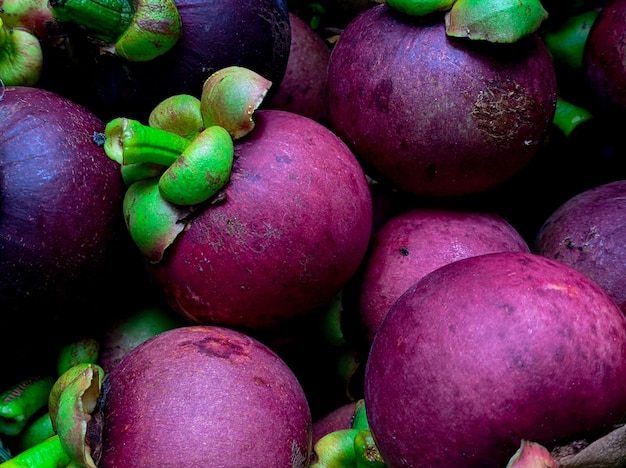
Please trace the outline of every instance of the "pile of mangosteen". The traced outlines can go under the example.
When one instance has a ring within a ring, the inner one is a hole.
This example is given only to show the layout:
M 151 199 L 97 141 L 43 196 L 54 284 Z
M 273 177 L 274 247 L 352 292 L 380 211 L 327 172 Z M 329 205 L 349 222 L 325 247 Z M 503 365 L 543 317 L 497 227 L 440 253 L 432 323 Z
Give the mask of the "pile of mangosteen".
M 623 427 L 626 418 L 626 147 L 620 133 L 626 122 L 626 0 L 121 0 L 0 0 L 0 311 L 2 318 L 0 397 L 0 468 L 66 466 L 96 468 L 208 467 L 557 467 L 622 466 L 626 461 Z

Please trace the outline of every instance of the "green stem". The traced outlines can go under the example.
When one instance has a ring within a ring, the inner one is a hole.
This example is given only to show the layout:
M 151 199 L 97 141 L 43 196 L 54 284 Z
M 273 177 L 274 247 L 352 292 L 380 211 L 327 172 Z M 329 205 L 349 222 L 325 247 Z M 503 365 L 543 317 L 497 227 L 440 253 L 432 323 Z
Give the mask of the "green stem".
M 116 118 L 108 123 L 105 128 L 105 138 L 104 149 L 106 154 L 112 159 L 123 165 L 139 163 L 151 163 L 166 166 L 170 166 L 189 145 L 190 141 L 183 137 L 167 131 L 144 125 L 135 120 L 124 118 Z
M 54 384 L 54 378 L 50 376 L 43 376 L 24 380 L 15 386 L 9 389 L 0 395 L 0 433 L 8 435 L 17 435 L 23 430 L 33 415 L 42 408 L 46 407 L 50 390 Z
M 557 98 L 555 113 L 553 120 L 553 124 L 558 128 L 568 137 L 578 125 L 593 118 L 593 114 L 584 108 L 583 108 L 561 98 Z
M 573 69 L 581 69 L 583 60 L 584 50 L 590 29 L 598 14 L 599 10 L 594 9 L 577 15 L 568 17 L 561 23 L 547 27 L 542 32 L 542 36 L 555 62 L 563 64 Z
M 73 22 L 86 28 L 95 37 L 107 43 L 113 43 L 129 28 L 135 13 L 134 6 L 127 0 L 50 0 L 50 4 L 53 14 L 58 21 L 65 22 Z
M 85 363 L 96 363 L 99 357 L 100 345 L 98 341 L 94 338 L 81 338 L 62 347 L 59 352 L 57 359 L 57 371 L 59 376 L 63 374 L 68 369 L 78 364 Z
M 86 28 L 92 36 L 106 43 L 101 50 L 115 54 L 129 61 L 149 61 L 170 50 L 177 42 L 182 34 L 182 22 L 175 0 L 135 0 L 131 3 L 127 0 L 50 0 L 54 16 L 61 22 L 73 22 Z
M 71 461 L 62 446 L 58 436 L 55 435 L 42 442 L 18 454 L 14 457 L 0 464 L 0 468 L 55 468 L 67 466 Z
M 47 410 L 45 413 L 34 420 L 21 432 L 17 441 L 17 449 L 21 452 L 30 448 L 44 441 L 55 434 L 54 428 L 53 428 L 49 412 Z

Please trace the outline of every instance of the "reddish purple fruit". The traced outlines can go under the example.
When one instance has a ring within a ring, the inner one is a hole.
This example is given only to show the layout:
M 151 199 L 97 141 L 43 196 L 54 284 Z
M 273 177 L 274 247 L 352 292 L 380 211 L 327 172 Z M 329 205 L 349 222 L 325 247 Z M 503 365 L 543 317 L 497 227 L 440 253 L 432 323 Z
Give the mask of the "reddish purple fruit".
M 331 53 L 328 72 L 330 126 L 352 149 L 371 177 L 408 193 L 427 196 L 467 195 L 482 192 L 506 181 L 522 169 L 537 152 L 545 137 L 555 111 L 557 87 L 554 67 L 547 47 L 536 34 L 511 44 L 498 44 L 446 36 L 443 14 L 414 17 L 403 16 L 384 4 L 367 9 L 353 19 L 343 32 Z
M 172 308 L 193 322 L 237 327 L 249 330 L 268 330 L 328 303 L 351 278 L 365 255 L 371 232 L 372 202 L 366 178 L 355 157 L 341 140 L 324 126 L 306 117 L 285 111 L 265 110 L 255 112 L 255 129 L 235 145 L 235 160 L 230 181 L 223 191 L 223 202 L 206 206 L 194 216 L 186 229 L 166 251 L 161 263 L 150 264 L 150 270 Z
M 330 47 L 311 26 L 295 14 L 290 13 L 291 35 L 291 43 L 289 57 L 283 79 L 277 87 L 273 90 L 274 94 L 265 106 L 266 108 L 290 111 L 313 119 L 326 125 L 328 104 L 327 91 L 327 66 L 330 55 Z
M 102 403 L 102 456 L 98 463 L 99 468 L 122 467 L 236 466 L 283 467 L 302 468 L 308 466 L 311 447 L 311 416 L 305 395 L 296 377 L 286 364 L 269 348 L 252 338 L 230 329 L 205 326 L 190 326 L 166 331 L 134 348 L 107 376 L 103 384 Z
M 574 196 L 558 208 L 546 221 L 538 233 L 533 249 L 535 253 L 548 257 L 570 266 L 584 273 L 600 285 L 626 314 L 626 179 L 601 185 Z
M 531 440 L 549 448 L 576 440 L 591 439 L 610 430 L 621 421 L 626 411 L 626 395 L 622 387 L 626 377 L 626 317 L 606 293 L 587 276 L 564 264 L 531 253 L 501 252 L 466 258 L 437 269 L 412 286 L 393 306 L 374 339 L 366 366 L 364 396 L 371 431 L 383 457 L 390 467 L 503 467 L 519 447 L 522 440 Z
M 626 40 L 626 0 L 610 0 L 603 6 L 589 31 L 583 55 L 583 68 L 595 110 L 599 112 L 617 113 L 623 116 L 626 115 L 626 54 L 623 45 Z
M 445 264 L 471 256 L 500 251 L 512 251 L 529 252 L 530 250 L 525 240 L 505 219 L 496 214 L 435 209 L 423 209 L 415 208 L 392 217 L 374 234 L 368 254 L 364 264 L 359 296 L 359 315 L 365 327 L 366 341 L 370 343 L 388 311 L 399 297 L 411 286 L 428 273 Z

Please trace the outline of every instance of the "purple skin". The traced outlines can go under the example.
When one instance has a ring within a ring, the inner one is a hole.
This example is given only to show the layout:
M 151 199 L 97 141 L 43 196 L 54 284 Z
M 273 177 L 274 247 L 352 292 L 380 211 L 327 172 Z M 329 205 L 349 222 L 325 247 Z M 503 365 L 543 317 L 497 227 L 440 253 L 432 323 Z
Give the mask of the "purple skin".
M 315 30 L 295 14 L 290 13 L 291 35 L 291 48 L 284 77 L 272 98 L 264 107 L 268 108 L 288 111 L 303 115 L 324 124 L 327 124 L 327 109 L 328 105 L 327 92 L 327 66 L 330 55 L 330 47 Z
M 412 209 L 391 218 L 374 234 L 368 254 L 364 264 L 359 296 L 359 315 L 365 327 L 366 341 L 370 344 L 383 319 L 396 300 L 412 285 L 428 273 L 445 264 L 471 256 L 502 251 L 530 252 L 528 245 L 519 233 L 504 219 L 497 214 L 433 209 Z
M 164 332 L 136 347 L 108 374 L 103 384 L 102 433 L 102 456 L 98 464 L 99 468 L 139 466 L 173 467 L 178 466 L 273 466 L 301 468 L 308 466 L 311 449 L 312 421 L 306 397 L 295 375 L 277 355 L 259 341 L 231 329 L 206 326 L 189 326 Z
M 107 157 L 103 149 L 94 142 L 94 133 L 104 132 L 104 123 L 89 111 L 63 97 L 41 89 L 25 87 L 8 87 L 0 101 L 0 163 L 2 204 L 0 214 L 0 306 L 6 314 L 14 307 L 21 313 L 28 309 L 29 301 L 38 301 L 49 310 L 63 295 L 76 304 L 85 294 L 87 285 L 97 286 L 97 274 L 126 235 L 122 214 L 123 185 L 118 165 Z
M 253 70 L 270 80 L 277 88 L 285 73 L 289 54 L 291 33 L 287 7 L 285 0 L 177 0 L 176 4 L 180 14 L 184 33 L 177 45 L 165 54 L 149 62 L 130 63 L 116 56 L 100 53 L 99 49 L 76 38 L 77 51 L 72 48 L 72 56 L 66 51 L 57 50 L 42 78 L 41 84 L 86 105 L 106 121 L 122 116 L 146 122 L 151 110 L 165 98 L 178 94 L 190 94 L 200 98 L 203 83 L 213 72 L 232 65 L 239 65 Z
M 626 40 L 626 0 L 611 0 L 603 7 L 589 31 L 583 56 L 583 70 L 585 74 L 588 88 L 593 100 L 592 104 L 596 111 L 626 115 L 626 55 L 623 45 Z
M 534 243 L 533 252 L 558 261 L 579 270 L 598 283 L 626 314 L 626 181 L 621 180 L 604 184 L 578 194 L 564 203 L 549 217 L 541 228 Z
M 269 330 L 329 302 L 353 275 L 365 255 L 371 232 L 372 218 L 372 201 L 366 179 L 355 157 L 341 140 L 324 126 L 306 117 L 278 110 L 262 110 L 254 112 L 255 128 L 235 145 L 235 160 L 230 181 L 223 191 L 225 198 L 224 202 L 205 206 L 168 249 L 160 263 L 150 265 L 150 270 L 170 306 L 192 322 L 225 325 L 250 331 Z
M 554 115 L 557 88 L 554 67 L 546 46 L 536 34 L 512 44 L 497 44 L 447 37 L 442 14 L 429 15 L 408 21 L 383 4 L 369 8 L 354 18 L 344 31 L 331 53 L 328 72 L 330 127 L 348 143 L 373 178 L 411 194 L 431 196 L 464 195 L 482 192 L 506 181 L 523 168 L 536 153 L 542 143 Z
M 390 466 L 424 466 L 503 467 L 519 447 L 521 440 L 531 440 L 548 448 L 609 432 L 621 419 L 626 411 L 626 395 L 623 390 L 626 373 L 626 316 L 597 284 L 575 269 L 538 255 L 515 252 L 502 252 L 467 258 L 444 266 L 429 274 L 409 289 L 392 307 L 374 340 L 365 371 L 364 396 L 370 428 L 383 457 Z

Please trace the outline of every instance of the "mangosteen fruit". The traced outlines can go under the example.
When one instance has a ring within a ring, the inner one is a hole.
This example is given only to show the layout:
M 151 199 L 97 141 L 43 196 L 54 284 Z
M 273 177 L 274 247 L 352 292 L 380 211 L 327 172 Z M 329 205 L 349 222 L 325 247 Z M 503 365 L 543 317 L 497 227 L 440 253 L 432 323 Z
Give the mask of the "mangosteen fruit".
M 500 251 L 511 251 L 530 252 L 528 245 L 521 235 L 500 215 L 493 213 L 443 209 L 413 208 L 390 218 L 374 233 L 367 256 L 363 264 L 359 287 L 358 308 L 360 319 L 365 328 L 365 341 L 370 344 L 387 312 L 405 291 L 425 275 L 445 264 L 471 256 Z
M 232 329 L 208 326 L 188 326 L 165 331 L 144 342 L 128 353 L 104 379 L 98 406 L 93 421 L 100 421 L 101 439 L 94 454 L 98 467 L 178 467 L 183 466 L 284 467 L 303 468 L 309 465 L 312 439 L 312 421 L 306 398 L 298 380 L 289 367 L 272 351 L 259 341 Z
M 404 192 L 420 196 L 458 196 L 478 193 L 503 183 L 524 167 L 534 156 L 542 144 L 555 111 L 557 91 L 554 65 L 547 48 L 536 31 L 513 42 L 500 43 L 448 36 L 443 13 L 415 16 L 405 15 L 383 4 L 364 10 L 349 23 L 332 50 L 328 71 L 330 127 L 348 144 L 362 164 L 367 174 L 379 182 L 389 184 Z
M 372 222 L 372 201 L 366 177 L 356 158 L 341 139 L 320 123 L 298 114 L 277 110 L 257 110 L 254 114 L 255 129 L 233 142 L 235 155 L 229 181 L 220 192 L 218 199 L 200 205 L 186 221 L 185 227 L 165 250 L 160 260 L 147 262 L 151 275 L 169 305 L 193 323 L 229 326 L 251 332 L 273 329 L 330 302 L 354 274 L 365 255 L 370 237 Z
M 626 114 L 626 61 L 623 44 L 626 39 L 626 0 L 610 0 L 603 6 L 591 27 L 588 34 L 583 55 L 582 65 L 588 90 L 591 95 L 591 104 L 596 112 L 605 113 L 618 116 L 623 119 Z
M 598 283 L 617 304 L 626 313 L 626 239 L 626 180 L 619 180 L 600 185 L 577 194 L 565 202 L 552 213 L 540 229 L 533 247 L 534 252 L 570 266 L 582 272 Z
M 375 336 L 366 365 L 364 398 L 371 432 L 386 463 L 390 466 L 426 466 L 504 467 L 522 440 L 531 440 L 549 449 L 579 440 L 592 440 L 610 431 L 621 422 L 626 410 L 623 382 L 626 377 L 626 316 L 597 283 L 573 267 L 536 254 L 519 252 L 499 252 L 465 258 L 438 268 L 413 285 L 392 307 Z
M 285 72 L 290 51 L 291 31 L 287 7 L 284 0 L 176 0 L 176 4 L 182 24 L 182 36 L 168 52 L 154 59 L 144 62 L 130 62 L 114 54 L 102 52 L 98 44 L 88 40 L 81 29 L 73 28 L 67 37 L 64 45 L 48 52 L 39 86 L 55 91 L 85 105 L 106 121 L 122 116 L 145 121 L 152 108 L 165 98 L 178 94 L 200 95 L 203 82 L 216 70 L 234 65 L 250 68 L 279 86 Z

